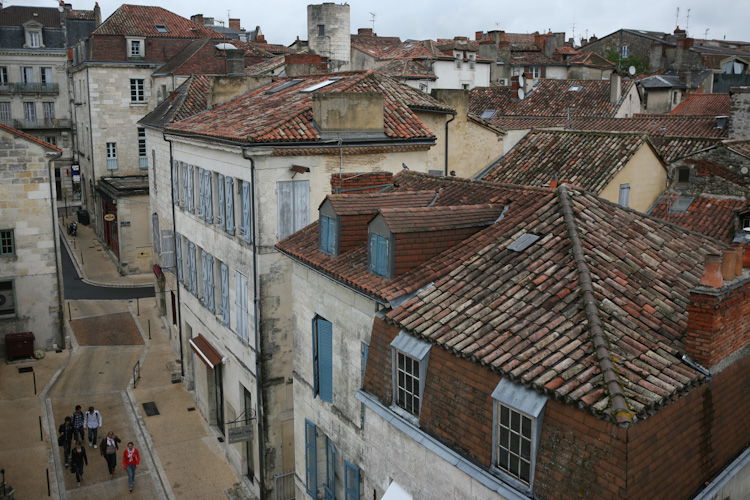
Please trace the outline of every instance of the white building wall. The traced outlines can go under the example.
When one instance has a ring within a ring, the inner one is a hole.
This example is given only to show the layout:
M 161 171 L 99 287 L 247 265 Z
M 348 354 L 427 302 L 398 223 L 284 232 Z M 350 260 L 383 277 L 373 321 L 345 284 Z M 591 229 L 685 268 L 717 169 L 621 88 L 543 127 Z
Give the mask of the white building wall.
M 563 66 L 546 66 L 546 79 L 568 79 L 567 72 L 567 67 Z
M 641 112 L 641 100 L 636 85 L 632 85 L 629 92 L 625 95 L 621 105 L 614 116 L 616 118 L 627 118 L 632 117 L 636 114 Z
M 469 61 L 460 61 L 461 67 L 458 69 L 456 60 L 437 60 L 433 62 L 433 70 L 438 79 L 434 84 L 434 88 L 447 89 L 463 89 L 465 84 L 469 86 L 465 88 L 471 89 L 475 87 L 488 87 L 490 83 L 490 63 L 485 63 L 475 62 L 473 70 Z

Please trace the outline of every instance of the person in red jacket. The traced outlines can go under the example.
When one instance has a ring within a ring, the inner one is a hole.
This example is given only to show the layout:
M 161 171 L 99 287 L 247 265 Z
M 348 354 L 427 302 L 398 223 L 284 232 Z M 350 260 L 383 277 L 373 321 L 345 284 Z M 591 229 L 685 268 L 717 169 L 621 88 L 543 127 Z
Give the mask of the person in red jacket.
M 134 447 L 134 442 L 128 442 L 126 448 L 123 453 L 123 460 L 122 458 L 123 465 L 127 472 L 129 491 L 132 492 L 134 487 L 136 467 L 140 464 L 140 457 L 138 449 Z

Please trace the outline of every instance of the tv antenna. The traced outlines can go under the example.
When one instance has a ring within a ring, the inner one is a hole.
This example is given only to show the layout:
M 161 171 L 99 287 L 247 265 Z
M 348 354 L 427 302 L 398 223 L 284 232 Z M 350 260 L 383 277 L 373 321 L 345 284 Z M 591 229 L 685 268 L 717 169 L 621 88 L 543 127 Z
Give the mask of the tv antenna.
M 572 25 L 571 30 L 572 28 L 572 36 L 575 46 L 575 22 L 573 22 Z
M 373 33 L 375 30 L 375 25 L 376 13 L 372 12 L 370 12 L 370 20 L 372 27 Z
M 676 11 L 675 26 L 679 26 L 679 14 L 680 8 L 678 7 L 680 6 L 676 7 Z
M 686 23 L 685 28 L 686 34 L 688 33 L 690 16 L 691 10 L 689 7 L 687 10 Z
M 706 28 L 704 34 L 704 39 L 708 39 L 708 35 L 710 28 Z

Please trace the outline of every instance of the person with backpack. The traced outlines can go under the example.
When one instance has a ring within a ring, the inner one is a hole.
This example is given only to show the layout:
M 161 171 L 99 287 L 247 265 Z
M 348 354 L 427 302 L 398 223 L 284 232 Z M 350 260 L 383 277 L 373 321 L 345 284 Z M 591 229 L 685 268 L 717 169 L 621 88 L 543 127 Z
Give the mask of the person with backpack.
M 81 405 L 76 405 L 74 412 L 71 417 L 72 422 L 73 426 L 73 438 L 82 442 L 85 442 L 84 433 L 84 421 L 85 417 L 81 409 Z
M 76 479 L 78 486 L 80 486 L 83 474 L 84 464 L 87 465 L 87 457 L 85 449 L 82 445 L 80 441 L 76 441 L 74 447 L 71 452 L 71 471 L 76 474 Z
M 84 425 L 88 432 L 89 447 L 97 448 L 97 438 L 98 430 L 102 425 L 102 418 L 100 412 L 92 406 L 90 406 L 84 417 Z
M 138 449 L 134 447 L 134 443 L 132 441 L 127 443 L 127 446 L 123 454 L 123 465 L 127 473 L 129 490 L 132 494 L 134 488 L 136 467 L 140 464 L 140 457 Z
M 63 447 L 65 467 L 68 467 L 74 431 L 71 416 L 66 416 L 63 423 L 59 427 L 58 445 Z
M 106 459 L 110 476 L 113 476 L 116 466 L 116 456 L 121 440 L 114 433 L 110 431 L 100 444 L 100 454 Z

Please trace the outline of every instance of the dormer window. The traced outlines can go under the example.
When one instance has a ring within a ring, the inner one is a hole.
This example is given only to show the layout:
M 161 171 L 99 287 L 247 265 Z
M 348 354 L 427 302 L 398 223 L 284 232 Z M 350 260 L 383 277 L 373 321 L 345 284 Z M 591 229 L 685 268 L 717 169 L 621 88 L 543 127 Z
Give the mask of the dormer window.
M 25 36 L 25 48 L 40 48 L 44 47 L 43 41 L 42 30 L 42 25 L 39 23 L 34 21 L 30 21 L 24 24 Z
M 127 41 L 127 54 L 128 58 L 143 58 L 145 54 L 145 39 L 133 39 L 129 38 Z
M 319 220 L 320 222 L 320 250 L 325 253 L 332 256 L 337 255 L 338 226 L 336 217 L 321 215 Z

